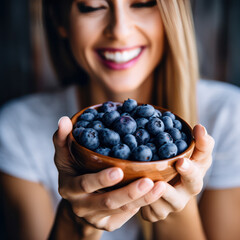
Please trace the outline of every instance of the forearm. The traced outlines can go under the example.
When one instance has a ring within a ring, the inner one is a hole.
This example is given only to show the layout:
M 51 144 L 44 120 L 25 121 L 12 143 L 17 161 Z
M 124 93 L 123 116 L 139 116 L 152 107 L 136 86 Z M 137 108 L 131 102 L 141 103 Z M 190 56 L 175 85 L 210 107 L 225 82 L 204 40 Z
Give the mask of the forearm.
M 82 239 L 80 240 L 98 240 L 101 238 L 102 232 L 101 230 L 98 230 L 79 218 L 76 217 L 72 211 L 70 204 L 65 200 L 62 200 L 58 208 L 57 213 L 52 230 L 49 237 L 49 240 L 63 240 L 67 239 L 76 240 Z
M 154 240 L 161 239 L 176 240 L 174 239 L 183 240 L 204 240 L 206 239 L 202 225 L 198 209 L 197 203 L 195 199 L 192 199 L 188 204 L 181 212 L 177 213 L 173 213 L 169 215 L 166 219 L 153 224 L 153 238 Z

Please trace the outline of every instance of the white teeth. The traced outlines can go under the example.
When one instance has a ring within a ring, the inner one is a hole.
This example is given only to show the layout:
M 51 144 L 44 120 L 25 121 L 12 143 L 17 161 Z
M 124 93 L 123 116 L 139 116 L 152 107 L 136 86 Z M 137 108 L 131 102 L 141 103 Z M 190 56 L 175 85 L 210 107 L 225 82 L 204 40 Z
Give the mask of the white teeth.
M 103 56 L 108 60 L 118 63 L 122 63 L 127 62 L 131 60 L 139 55 L 141 51 L 141 48 L 134 48 L 136 49 L 126 51 L 122 51 L 114 52 L 107 51 L 103 52 Z

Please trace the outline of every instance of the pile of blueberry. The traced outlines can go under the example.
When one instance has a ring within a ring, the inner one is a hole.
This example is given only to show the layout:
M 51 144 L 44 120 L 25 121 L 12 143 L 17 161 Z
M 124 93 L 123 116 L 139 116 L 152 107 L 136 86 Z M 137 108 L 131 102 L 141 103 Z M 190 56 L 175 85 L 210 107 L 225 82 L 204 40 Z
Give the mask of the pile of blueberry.
M 97 110 L 92 108 L 89 108 L 82 113 L 78 118 L 73 130 L 73 135 L 77 142 L 81 145 L 100 154 L 116 158 L 139 161 L 149 161 L 167 159 L 175 156 L 181 153 L 187 149 L 189 140 L 187 139 L 187 135 L 182 130 L 182 122 L 176 119 L 175 115 L 169 111 L 164 112 L 162 113 L 151 105 L 147 104 L 138 105 L 137 101 L 133 99 L 128 99 L 121 105 L 110 101 L 103 103 L 101 107 Z

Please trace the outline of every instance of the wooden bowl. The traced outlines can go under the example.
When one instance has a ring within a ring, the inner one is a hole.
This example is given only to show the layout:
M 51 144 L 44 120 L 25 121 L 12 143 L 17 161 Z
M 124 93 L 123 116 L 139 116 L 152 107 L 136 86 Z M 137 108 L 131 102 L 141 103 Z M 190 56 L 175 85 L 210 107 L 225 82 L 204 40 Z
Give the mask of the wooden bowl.
M 172 158 L 164 160 L 145 162 L 136 161 L 128 160 L 124 160 L 102 155 L 88 149 L 82 146 L 76 142 L 71 132 L 68 139 L 69 147 L 72 156 L 80 173 L 95 173 L 110 167 L 118 167 L 122 169 L 124 173 L 124 177 L 122 181 L 118 184 L 113 187 L 116 188 L 127 185 L 129 183 L 140 178 L 146 177 L 151 179 L 154 181 L 163 181 L 170 182 L 172 185 L 176 183 L 178 179 L 178 174 L 175 168 L 175 164 L 178 159 L 183 158 L 189 158 L 193 151 L 195 144 L 192 133 L 192 130 L 188 123 L 175 114 L 176 118 L 181 121 L 183 127 L 182 129 L 186 134 L 189 141 L 188 143 L 189 147 L 182 153 Z M 78 118 L 86 109 L 91 108 L 97 109 L 101 107 L 102 104 L 98 104 L 84 109 L 77 113 L 71 118 L 73 125 L 76 123 Z M 162 112 L 162 113 L 169 110 L 157 106 L 153 106 Z M 122 103 L 117 103 L 120 105 Z

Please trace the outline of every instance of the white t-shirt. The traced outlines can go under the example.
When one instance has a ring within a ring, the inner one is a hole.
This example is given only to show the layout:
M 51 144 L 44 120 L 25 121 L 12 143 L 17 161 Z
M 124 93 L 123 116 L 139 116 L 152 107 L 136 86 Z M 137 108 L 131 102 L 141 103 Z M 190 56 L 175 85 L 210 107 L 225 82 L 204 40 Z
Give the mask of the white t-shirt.
M 3 106 L 0 111 L 0 170 L 10 175 L 27 180 L 42 183 L 51 194 L 54 207 L 56 207 L 60 199 L 58 192 L 58 174 L 53 159 L 54 153 L 54 149 L 52 141 L 52 135 L 56 131 L 58 121 L 61 116 L 71 116 L 78 111 L 77 102 L 76 87 L 73 86 L 63 90 L 53 93 L 37 94 L 19 99 L 8 103 Z M 239 154 L 240 140 L 240 126 L 239 122 L 240 116 L 240 89 L 232 85 L 215 81 L 201 80 L 198 85 L 198 97 L 199 121 L 215 139 L 215 146 L 213 154 L 213 162 L 204 179 L 204 188 L 213 189 L 240 187 L 240 158 Z M 107 240 L 127 239 L 131 240 L 135 239 L 139 239 L 139 225 L 136 224 L 136 218 L 133 218 L 118 230 L 111 233 L 105 232 L 102 239 Z

